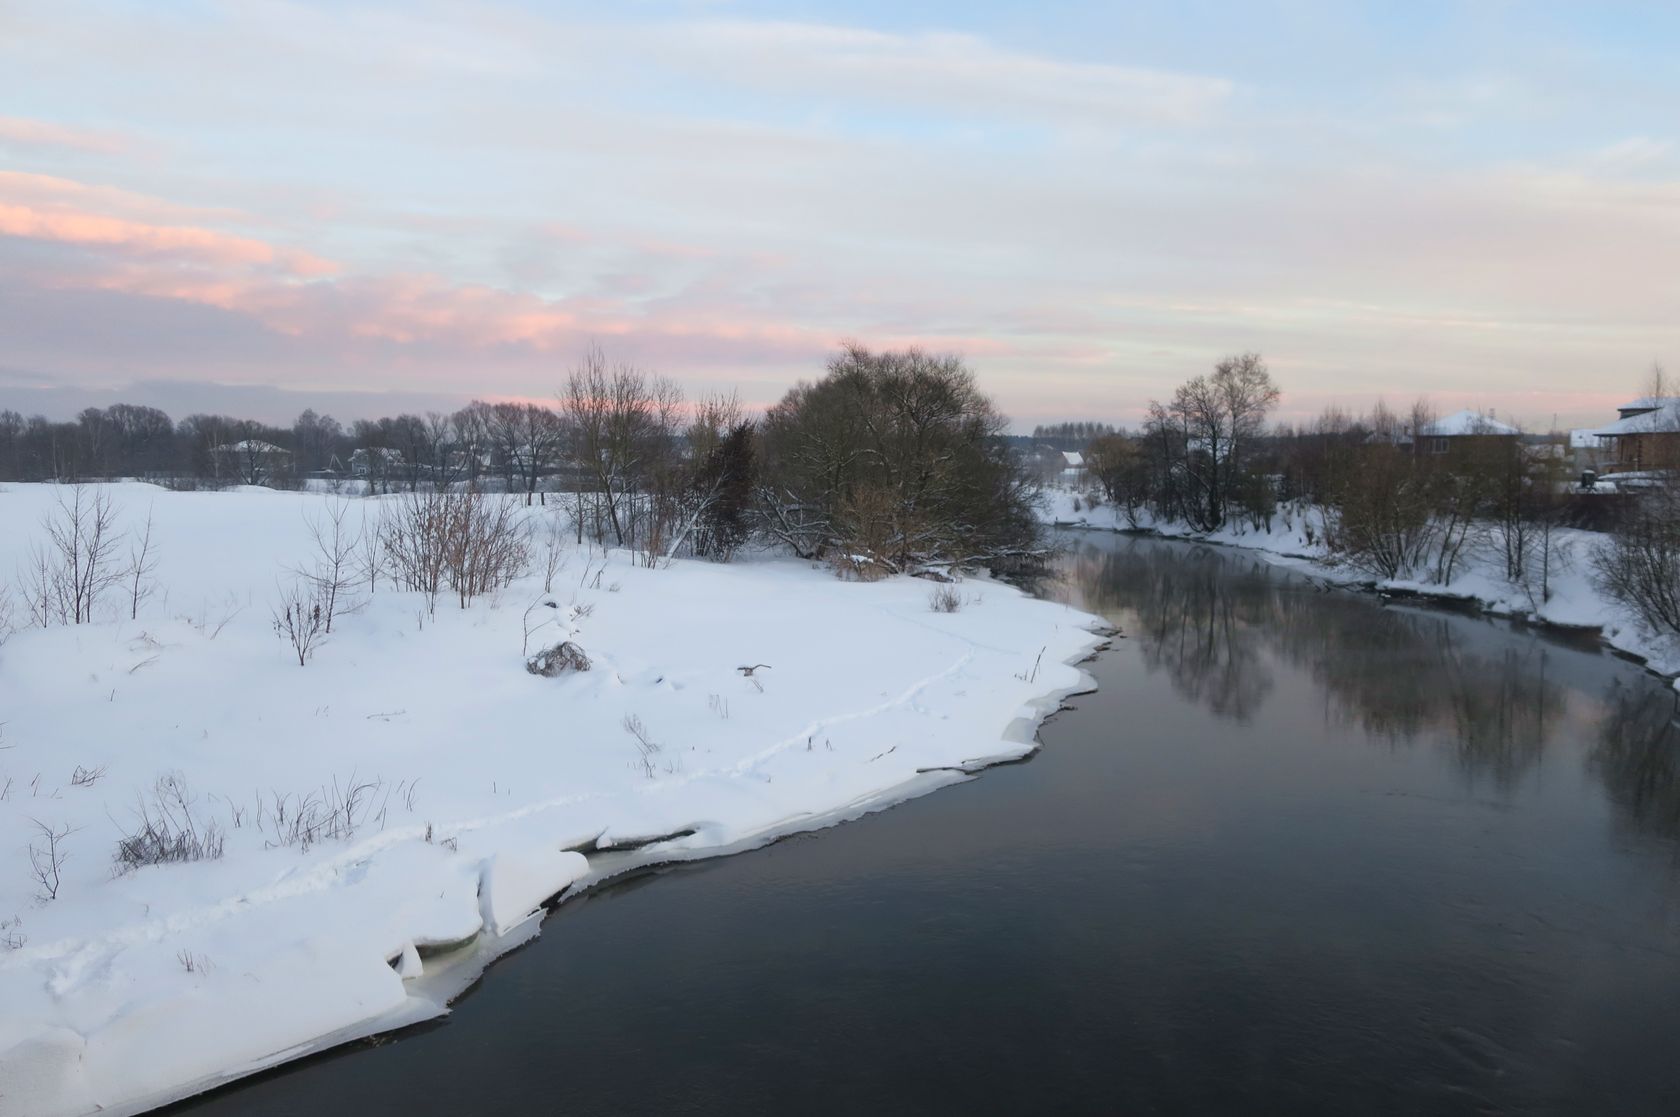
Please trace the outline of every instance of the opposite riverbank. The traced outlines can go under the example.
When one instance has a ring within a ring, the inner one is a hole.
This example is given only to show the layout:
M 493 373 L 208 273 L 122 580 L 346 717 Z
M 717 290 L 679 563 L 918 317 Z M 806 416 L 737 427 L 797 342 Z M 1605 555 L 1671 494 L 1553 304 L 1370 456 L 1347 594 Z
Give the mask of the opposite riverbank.
M 1333 562 L 1323 543 L 1324 533 L 1312 509 L 1281 508 L 1267 531 L 1239 523 L 1212 533 L 1200 533 L 1179 522 L 1158 522 L 1142 511 L 1135 526 L 1120 509 L 1105 503 L 1091 508 L 1088 496 L 1061 488 L 1046 491 L 1043 512 L 1048 523 L 1065 529 L 1131 532 L 1244 548 L 1334 585 L 1395 598 L 1407 598 L 1472 609 L 1495 616 L 1570 633 L 1596 635 L 1605 646 L 1680 686 L 1680 648 L 1675 641 L 1651 634 L 1627 608 L 1601 594 L 1591 575 L 1591 552 L 1604 537 L 1581 530 L 1560 530 L 1554 534 L 1557 563 L 1544 601 L 1530 588 L 1507 581 L 1492 556 L 1470 553 L 1453 579 L 1444 585 L 1408 579 L 1379 579 Z

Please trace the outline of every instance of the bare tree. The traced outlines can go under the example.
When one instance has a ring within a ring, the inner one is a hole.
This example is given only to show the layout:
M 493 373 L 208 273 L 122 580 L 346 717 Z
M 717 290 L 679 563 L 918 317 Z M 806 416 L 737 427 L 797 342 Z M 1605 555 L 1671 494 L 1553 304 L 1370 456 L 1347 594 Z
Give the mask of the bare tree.
M 466 477 L 467 456 L 456 453 L 458 439 L 452 416 L 435 411 L 429 411 L 424 418 L 425 455 L 431 470 L 433 483 L 440 486 L 449 486 Z
M 316 555 L 310 569 L 295 568 L 295 572 L 313 585 L 316 599 L 325 608 L 324 634 L 330 635 L 335 617 L 359 607 L 352 597 L 360 581 L 360 573 L 357 569 L 357 557 L 367 530 L 364 513 L 354 532 L 347 525 L 350 502 L 340 496 L 328 499 L 322 514 L 310 517 L 307 524 Z
M 38 897 L 43 903 L 56 899 L 62 883 L 61 870 L 67 856 L 64 845 L 65 839 L 75 831 L 67 824 L 60 828 L 56 828 L 31 818 L 39 837 L 28 844 L 28 853 L 32 874 L 39 887 Z
M 1598 585 L 1606 594 L 1630 607 L 1652 633 L 1680 634 L 1680 491 L 1670 484 L 1642 492 L 1607 541 L 1593 555 Z
M 674 465 L 683 393 L 674 382 L 647 374 L 631 365 L 609 366 L 601 349 L 592 346 L 569 376 L 562 407 L 572 441 L 572 457 L 591 492 L 594 537 L 604 542 L 609 529 L 614 545 L 641 547 L 651 563 L 660 555 L 671 525 L 676 484 Z
M 155 589 L 154 575 L 157 563 L 157 555 L 152 539 L 153 517 L 149 507 L 148 514 L 140 533 L 131 543 L 128 568 L 123 578 L 130 591 L 131 619 L 137 619 L 139 605 L 151 596 Z
M 107 492 L 78 485 L 71 486 L 71 496 L 67 501 L 61 490 L 55 497 L 57 512 L 48 514 L 43 521 L 50 545 L 35 565 L 46 568 L 47 580 L 55 603 L 51 611 L 60 618 L 74 624 L 92 623 L 96 607 L 105 593 L 123 579 L 123 571 L 116 563 L 116 553 L 121 537 L 115 528 L 116 510 Z
M 1281 394 L 1259 354 L 1250 352 L 1220 360 L 1211 376 L 1197 376 L 1179 387 L 1167 411 L 1182 433 L 1186 450 L 1183 472 L 1188 488 L 1183 508 L 1191 524 L 1199 530 L 1214 531 L 1226 522 L 1247 463 L 1249 445 L 1263 429 L 1264 422 Z

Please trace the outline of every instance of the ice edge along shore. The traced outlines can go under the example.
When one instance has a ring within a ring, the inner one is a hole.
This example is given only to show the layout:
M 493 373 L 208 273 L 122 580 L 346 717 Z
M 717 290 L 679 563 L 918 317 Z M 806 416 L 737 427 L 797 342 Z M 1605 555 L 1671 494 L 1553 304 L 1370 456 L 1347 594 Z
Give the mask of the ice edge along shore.
M 538 679 L 519 670 L 519 615 L 532 586 L 515 587 L 500 604 L 418 615 L 411 596 L 380 589 L 305 668 L 287 662 L 263 607 L 279 568 L 301 552 L 310 497 L 271 493 L 177 494 L 117 485 L 125 504 L 150 501 L 173 599 L 135 621 L 25 631 L 0 650 L 0 705 L 7 723 L 0 765 L 40 794 L 0 803 L 0 919 L 17 910 L 28 942 L 0 952 L 0 1110 L 35 1115 L 139 1112 L 344 1043 L 435 1017 L 497 957 L 535 936 L 544 906 L 649 864 L 720 856 L 839 823 L 966 779 L 982 767 L 1030 755 L 1040 723 L 1093 681 L 1077 665 L 1107 640 L 1099 619 L 982 578 L 961 584 L 967 604 L 954 615 L 931 612 L 928 583 L 906 578 L 861 585 L 789 560 L 641 569 L 626 556 L 575 555 L 560 601 L 573 600 L 565 633 L 588 645 L 596 669 L 564 679 Z M 421 800 L 397 821 L 298 851 L 254 834 L 248 808 L 224 859 L 112 874 L 107 856 L 135 800 L 160 770 L 184 772 L 225 825 L 240 788 L 295 788 L 354 770 L 417 777 Z M 28 897 L 23 852 L 35 818 L 76 828 L 65 885 L 50 903 Z M 21 485 L 0 496 L 0 518 L 19 547 L 44 497 Z M 640 768 L 620 721 L 635 716 L 664 744 L 657 771 Z M 200 598 L 243 602 L 226 624 L 206 623 Z M 67 780 L 71 763 L 105 772 L 93 787 Z M 775 665 L 751 686 L 737 667 L 760 659 Z M 588 586 L 573 587 L 581 557 Z

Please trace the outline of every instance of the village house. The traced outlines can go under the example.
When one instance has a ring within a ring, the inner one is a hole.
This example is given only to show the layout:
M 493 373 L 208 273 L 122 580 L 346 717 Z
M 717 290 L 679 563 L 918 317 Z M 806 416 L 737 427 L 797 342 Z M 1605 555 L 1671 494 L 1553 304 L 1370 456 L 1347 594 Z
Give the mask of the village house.
M 1632 473 L 1671 469 L 1680 466 L 1680 397 L 1645 397 L 1618 407 L 1619 419 L 1592 432 L 1605 445 L 1606 473 Z
M 364 447 L 353 450 L 350 461 L 351 476 L 360 479 L 384 479 L 400 474 L 406 464 L 401 450 L 390 447 Z
M 267 485 L 289 473 L 291 464 L 291 452 L 272 443 L 256 439 L 246 439 L 212 447 L 211 452 L 217 475 L 236 478 L 241 484 L 256 485 Z
M 1519 440 L 1522 432 L 1515 427 L 1498 421 L 1492 415 L 1465 409 L 1421 426 L 1416 433 L 1413 450 L 1419 454 L 1464 457 Z

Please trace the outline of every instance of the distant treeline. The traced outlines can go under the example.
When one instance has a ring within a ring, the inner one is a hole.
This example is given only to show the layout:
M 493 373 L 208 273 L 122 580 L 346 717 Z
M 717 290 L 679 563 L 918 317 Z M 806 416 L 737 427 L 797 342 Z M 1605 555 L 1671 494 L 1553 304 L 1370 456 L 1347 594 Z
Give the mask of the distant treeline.
M 1068 421 L 1051 424 L 1042 424 L 1035 427 L 1031 436 L 1031 442 L 1051 446 L 1058 450 L 1079 452 L 1096 439 L 1115 433 L 1116 427 L 1101 422 L 1079 421 Z
M 0 411 L 0 481 L 84 481 L 134 477 L 181 488 L 251 485 L 324 488 L 347 493 L 515 493 L 532 502 L 550 493 L 563 494 L 577 534 L 660 558 L 680 553 L 724 559 L 750 540 L 780 546 L 863 577 L 966 565 L 1018 569 L 1041 559 L 1035 488 L 1004 434 L 1007 424 L 959 358 L 914 351 L 876 352 L 850 345 L 831 360 L 822 379 L 798 385 L 756 422 L 730 396 L 687 401 L 676 383 L 591 351 L 570 372 L 554 404 L 475 401 L 452 413 L 407 414 L 349 424 L 307 409 L 288 428 L 221 415 L 193 414 L 177 422 L 156 408 L 122 404 L 85 410 L 70 423 Z

